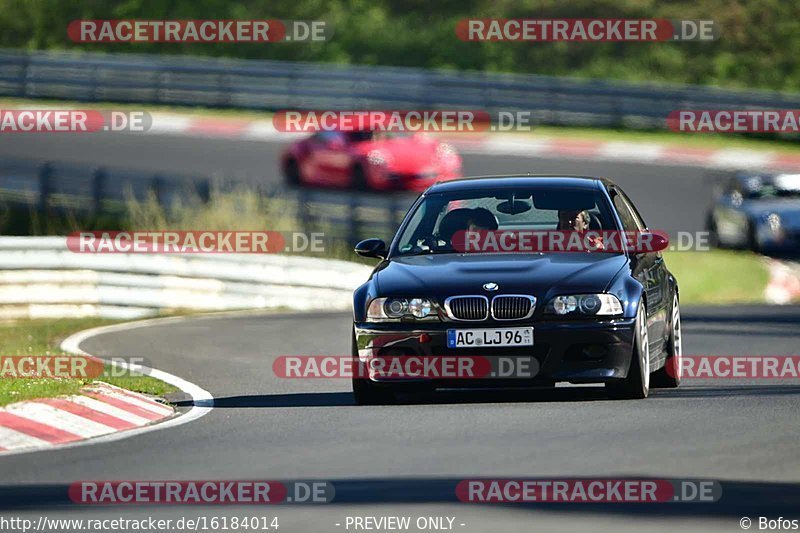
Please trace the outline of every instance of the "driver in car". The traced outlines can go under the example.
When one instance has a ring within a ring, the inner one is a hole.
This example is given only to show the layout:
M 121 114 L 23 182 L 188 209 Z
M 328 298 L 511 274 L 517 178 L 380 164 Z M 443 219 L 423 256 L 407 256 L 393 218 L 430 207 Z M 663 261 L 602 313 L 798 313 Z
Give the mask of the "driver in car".
M 457 232 L 462 231 L 474 232 L 475 231 L 494 231 L 498 229 L 498 223 L 496 217 L 487 208 L 459 208 L 451 211 L 443 217 L 439 226 L 439 240 L 444 242 L 446 246 L 453 246 L 452 241 Z
M 563 231 L 573 231 L 583 233 L 590 230 L 591 220 L 591 214 L 586 210 L 560 210 L 558 213 L 558 224 L 557 229 Z M 589 236 L 587 241 L 591 247 L 596 250 L 601 250 L 606 249 L 601 237 L 599 236 Z
M 588 211 L 584 210 L 579 211 L 569 210 L 560 210 L 558 213 L 558 230 L 586 231 L 589 229 L 590 221 L 591 220 Z

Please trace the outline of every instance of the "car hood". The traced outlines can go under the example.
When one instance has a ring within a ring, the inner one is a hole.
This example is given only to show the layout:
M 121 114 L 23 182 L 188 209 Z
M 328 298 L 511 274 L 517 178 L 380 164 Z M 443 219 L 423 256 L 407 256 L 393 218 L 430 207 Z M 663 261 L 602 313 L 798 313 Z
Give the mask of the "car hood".
M 374 275 L 380 296 L 433 296 L 440 299 L 459 294 L 490 294 L 482 288 L 485 283 L 494 282 L 500 286 L 495 294 L 530 294 L 541 300 L 563 292 L 603 292 L 619 271 L 628 264 L 628 258 L 622 254 L 599 253 L 557 253 L 540 255 L 500 254 L 439 254 L 394 258 Z
M 425 172 L 438 164 L 437 149 L 440 144 L 437 140 L 422 136 L 412 136 L 408 137 L 400 137 L 360 143 L 357 150 L 365 155 L 376 150 L 382 153 L 387 158 L 387 168 L 391 171 L 405 173 Z
M 742 208 L 750 216 L 755 217 L 766 216 L 773 213 L 777 214 L 786 222 L 796 225 L 800 225 L 800 199 L 784 199 L 751 200 L 743 203 Z

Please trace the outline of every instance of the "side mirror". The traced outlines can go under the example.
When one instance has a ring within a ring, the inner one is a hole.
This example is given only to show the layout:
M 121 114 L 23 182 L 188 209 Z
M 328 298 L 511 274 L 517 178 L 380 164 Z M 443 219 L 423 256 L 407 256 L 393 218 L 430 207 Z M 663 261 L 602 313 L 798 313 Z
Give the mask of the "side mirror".
M 669 247 L 669 237 L 667 233 L 657 230 L 656 231 L 647 229 L 646 231 L 638 232 L 633 243 L 633 253 L 650 253 L 663 251 Z
M 376 238 L 370 238 L 372 239 L 367 239 L 360 242 L 355 246 L 354 251 L 359 255 L 363 257 L 385 259 L 387 255 L 386 244 L 383 240 Z

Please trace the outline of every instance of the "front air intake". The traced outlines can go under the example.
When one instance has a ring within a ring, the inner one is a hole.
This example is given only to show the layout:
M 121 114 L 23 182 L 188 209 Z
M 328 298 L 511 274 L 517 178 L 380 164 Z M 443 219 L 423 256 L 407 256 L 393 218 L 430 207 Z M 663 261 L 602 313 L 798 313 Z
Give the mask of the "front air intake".
M 498 295 L 492 300 L 491 309 L 492 317 L 496 320 L 519 320 L 529 318 L 533 313 L 536 299 L 532 296 L 522 295 Z
M 451 297 L 445 300 L 445 308 L 450 318 L 454 320 L 465 321 L 479 321 L 486 320 L 489 315 L 489 301 L 486 296 L 459 296 Z

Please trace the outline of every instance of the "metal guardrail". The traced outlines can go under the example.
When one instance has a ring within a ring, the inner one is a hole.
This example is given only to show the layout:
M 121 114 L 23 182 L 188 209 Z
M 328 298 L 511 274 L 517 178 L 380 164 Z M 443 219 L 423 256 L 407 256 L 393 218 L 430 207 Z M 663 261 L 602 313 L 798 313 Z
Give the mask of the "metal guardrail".
M 506 111 L 530 111 L 535 122 L 549 124 L 664 128 L 667 114 L 675 109 L 766 108 L 796 109 L 800 106 L 800 95 L 756 90 L 726 90 L 701 86 L 631 83 L 534 75 L 463 71 L 428 70 L 416 68 L 343 65 L 277 61 L 219 59 L 198 57 L 58 52 L 34 52 L 8 50 L 0 52 L 0 95 L 17 97 L 66 99 L 91 102 L 98 101 L 263 109 L 391 109 L 418 108 L 481 109 L 489 112 Z
M 295 256 L 219 254 L 87 254 L 68 251 L 65 237 L 0 237 L 0 318 L 26 318 L 96 316 L 128 319 L 154 315 L 169 308 L 208 311 L 247 309 L 284 308 L 297 310 L 330 309 L 350 310 L 353 290 L 366 280 L 371 269 L 367 266 L 341 261 Z
M 319 190 L 300 188 L 269 188 L 218 178 L 145 173 L 133 170 L 51 161 L 40 163 L 24 159 L 0 159 L 0 203 L 10 204 L 45 215 L 55 213 L 69 214 L 120 215 L 125 211 L 125 204 L 128 199 L 144 200 L 151 196 L 161 205 L 168 208 L 178 199 L 207 202 L 213 191 L 229 191 L 242 189 L 254 192 L 266 200 L 273 199 L 280 201 L 284 213 L 296 221 L 297 227 L 291 230 L 306 232 L 323 232 L 325 244 L 351 246 L 360 240 L 371 237 L 391 238 L 413 200 L 410 195 L 354 194 L 347 191 Z

